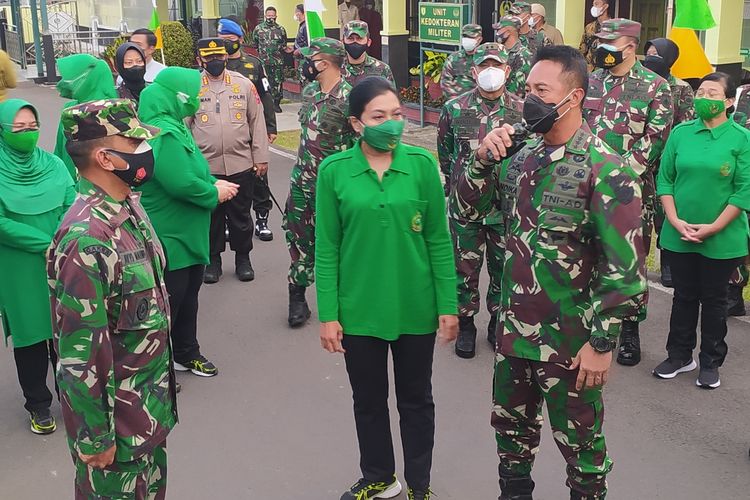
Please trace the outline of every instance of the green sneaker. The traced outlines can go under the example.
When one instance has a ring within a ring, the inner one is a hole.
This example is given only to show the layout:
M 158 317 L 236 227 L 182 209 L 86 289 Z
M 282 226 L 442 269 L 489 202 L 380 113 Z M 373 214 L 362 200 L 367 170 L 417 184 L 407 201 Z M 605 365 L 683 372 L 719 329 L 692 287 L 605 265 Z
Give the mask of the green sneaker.
M 432 497 L 432 493 L 428 486 L 426 491 L 419 490 L 415 490 L 409 487 L 407 491 L 407 500 L 430 500 Z
M 218 374 L 218 370 L 214 364 L 209 361 L 203 356 L 199 355 L 198 357 L 185 363 L 174 362 L 174 367 L 176 371 L 180 371 L 182 372 L 189 371 L 196 375 L 204 377 L 212 377 Z
M 30 412 L 30 429 L 34 434 L 44 435 L 53 433 L 56 429 L 56 423 L 54 418 L 51 414 L 49 408 Z
M 389 483 L 383 482 L 373 482 L 362 478 L 345 493 L 341 496 L 340 500 L 357 500 L 386 499 L 393 498 L 399 495 L 402 489 L 402 487 L 394 474 L 393 481 Z

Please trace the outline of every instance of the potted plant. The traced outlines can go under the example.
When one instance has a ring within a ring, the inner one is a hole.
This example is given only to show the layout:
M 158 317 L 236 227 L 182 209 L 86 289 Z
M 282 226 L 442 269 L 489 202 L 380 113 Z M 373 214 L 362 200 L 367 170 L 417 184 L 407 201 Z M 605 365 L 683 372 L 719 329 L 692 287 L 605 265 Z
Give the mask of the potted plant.
M 426 91 L 433 100 L 437 100 L 441 96 L 442 92 L 439 83 L 444 65 L 447 58 L 447 54 L 439 52 L 425 51 L 424 54 L 426 58 L 423 62 L 421 68 L 418 66 L 414 67 L 409 70 L 411 75 L 418 76 L 420 73 L 424 75 L 425 87 Z
M 193 38 L 190 32 L 179 22 L 174 21 L 172 22 L 165 22 L 161 24 L 163 38 L 165 62 L 167 66 L 179 66 L 193 69 L 196 65 L 196 58 Z M 154 55 L 156 60 L 161 61 L 161 54 L 159 50 Z

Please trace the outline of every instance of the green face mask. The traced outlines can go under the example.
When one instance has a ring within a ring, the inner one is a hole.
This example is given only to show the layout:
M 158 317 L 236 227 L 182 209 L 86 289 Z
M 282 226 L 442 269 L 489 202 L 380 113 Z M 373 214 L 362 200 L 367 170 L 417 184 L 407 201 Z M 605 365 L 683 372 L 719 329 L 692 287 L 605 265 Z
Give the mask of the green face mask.
M 393 151 L 397 147 L 401 140 L 405 124 L 404 120 L 396 120 L 390 119 L 376 126 L 365 126 L 362 136 L 365 142 L 374 149 L 383 152 Z
M 3 140 L 13 149 L 22 153 L 29 153 L 33 151 L 37 144 L 39 137 L 39 129 L 25 129 L 20 131 L 14 132 L 3 130 L 2 135 Z
M 724 100 L 703 98 L 697 98 L 693 100 L 696 113 L 702 120 L 709 120 L 716 117 L 726 110 Z

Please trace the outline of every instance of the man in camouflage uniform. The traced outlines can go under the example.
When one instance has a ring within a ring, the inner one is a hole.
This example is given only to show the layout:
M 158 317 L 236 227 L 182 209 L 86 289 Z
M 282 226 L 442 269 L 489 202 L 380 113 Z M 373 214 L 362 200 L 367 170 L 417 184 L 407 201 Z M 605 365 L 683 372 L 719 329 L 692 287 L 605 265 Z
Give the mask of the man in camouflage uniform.
M 503 44 L 508 50 L 508 64 L 510 68 L 510 74 L 505 88 L 510 92 L 522 98 L 525 96 L 525 88 L 526 78 L 531 68 L 531 64 L 533 57 L 529 49 L 520 42 L 519 35 L 520 20 L 516 17 L 508 15 L 503 17 L 496 23 L 492 26 L 495 31 L 496 41 Z
M 367 49 L 372 44 L 369 33 L 369 28 L 366 22 L 362 21 L 351 21 L 344 27 L 342 40 L 344 44 L 347 55 L 343 70 L 343 78 L 353 87 L 361 80 L 369 76 L 380 76 L 390 81 L 395 88 L 395 83 L 392 71 L 389 65 L 367 54 Z
M 595 51 L 600 40 L 595 35 L 601 31 L 602 23 L 610 19 L 609 12 L 609 4 L 608 0 L 593 0 L 591 9 L 591 13 L 595 20 L 585 25 L 584 31 L 579 46 L 579 50 L 583 55 L 587 61 L 588 67 L 590 71 L 595 67 Z
M 673 115 L 671 90 L 667 81 L 643 66 L 636 57 L 641 29 L 640 23 L 626 19 L 610 19 L 602 23 L 602 31 L 596 34 L 602 43 L 597 47 L 596 62 L 602 67 L 590 74 L 588 91 L 584 107 L 584 116 L 593 133 L 618 152 L 641 179 L 643 194 L 643 251 L 648 254 L 652 237 L 655 197 L 654 172 L 672 125 Z M 623 321 L 620 346 L 617 358 L 618 363 L 628 366 L 634 366 L 640 362 L 639 322 L 646 319 L 648 296 L 647 289 L 638 300 L 638 313 Z
M 441 74 L 440 85 L 447 100 L 474 89 L 477 85 L 472 76 L 471 68 L 473 64 L 472 59 L 473 55 L 477 48 L 482 42 L 482 30 L 481 26 L 474 24 L 468 24 L 462 27 L 462 45 L 460 49 L 448 55 L 445 61 Z
M 139 122 L 131 101 L 115 99 L 85 103 L 63 110 L 62 123 L 69 153 L 81 176 L 79 195 L 61 223 L 48 252 L 48 269 L 55 347 L 60 356 L 56 373 L 69 447 L 76 467 L 75 498 L 79 500 L 98 498 L 164 499 L 166 494 L 166 437 L 177 421 L 175 384 L 169 335 L 169 302 L 164 280 L 165 254 L 136 193 L 129 188 L 146 182 L 153 172 L 153 154 L 146 142 L 159 132 Z
M 289 326 L 294 327 L 302 326 L 311 315 L 305 296 L 305 290 L 314 282 L 315 194 L 318 166 L 328 156 L 351 147 L 355 142 L 354 132 L 349 123 L 348 114 L 348 97 L 352 87 L 342 78 L 341 70 L 346 52 L 340 41 L 324 37 L 313 40 L 309 47 L 302 48 L 301 53 L 305 60 L 303 72 L 307 77 L 315 80 L 304 88 L 299 116 L 301 127 L 300 143 L 297 158 L 291 173 L 290 193 L 287 199 L 283 225 L 291 259 L 289 274 Z
M 295 7 L 294 17 L 300 24 L 294 41 L 293 52 L 294 57 L 297 62 L 301 87 L 304 88 L 307 81 L 303 73 L 303 65 L 304 59 L 301 53 L 301 49 L 309 46 L 306 18 L 304 10 L 304 4 L 299 4 Z
M 287 44 L 287 34 L 285 28 L 277 22 L 277 11 L 273 6 L 266 8 L 264 21 L 257 25 L 252 34 L 253 47 L 257 48 L 259 56 L 267 72 L 273 100 L 273 108 L 276 113 L 281 113 L 280 103 L 283 96 L 283 75 L 284 59 L 283 54 L 286 50 Z
M 478 160 L 458 180 L 459 188 L 475 192 L 474 204 L 500 204 L 506 221 L 505 242 L 506 247 L 497 335 L 492 421 L 498 446 L 501 499 L 531 499 L 534 486 L 531 471 L 540 440 L 542 405 L 546 402 L 554 438 L 567 463 L 567 485 L 574 500 L 606 498 L 606 475 L 612 468 L 602 429 L 603 417 L 602 386 L 606 383 L 621 319 L 632 310 L 632 299 L 645 289 L 640 212 L 640 184 L 624 160 L 590 131 L 581 114 L 587 70 L 585 61 L 578 51 L 565 45 L 541 48 L 528 80 L 531 93 L 540 97 L 536 104 L 527 98 L 528 115 L 539 117 L 557 108 L 557 115 L 528 124 L 543 136 L 530 140 L 524 149 L 500 165 L 495 159 L 505 156 L 504 144 L 511 143 L 507 125 L 488 134 L 477 153 Z
M 271 92 L 271 86 L 267 78 L 262 62 L 256 57 L 245 53 L 241 48 L 241 41 L 244 35 L 244 31 L 240 25 L 229 19 L 221 19 L 218 24 L 218 36 L 226 41 L 228 56 L 226 69 L 237 72 L 246 78 L 252 81 L 263 106 L 263 113 L 266 127 L 268 142 L 272 144 L 277 136 L 277 124 L 273 98 Z M 273 234 L 268 225 L 269 214 L 273 207 L 270 195 L 270 190 L 267 173 L 264 173 L 254 187 L 252 205 L 256 215 L 255 234 L 262 241 L 269 241 L 273 240 Z
M 671 68 L 679 56 L 679 48 L 674 42 L 666 38 L 657 38 L 647 42 L 644 48 L 646 57 L 642 65 L 668 81 L 672 95 L 673 127 L 685 121 L 694 119 L 694 108 L 693 103 L 694 95 L 691 85 L 671 74 Z M 657 236 L 657 247 L 661 248 L 659 244 L 659 238 L 665 219 L 663 208 L 660 201 L 660 197 L 656 196 L 655 201 L 654 225 Z M 660 277 L 662 285 L 666 287 L 672 287 L 672 279 L 667 254 L 660 252 L 660 262 L 661 270 Z M 659 163 L 658 160 L 654 172 L 654 178 L 658 175 Z
M 494 346 L 495 342 L 496 316 L 499 306 L 504 248 L 502 241 L 503 225 L 500 211 L 493 205 L 475 205 L 466 200 L 475 197 L 473 190 L 468 193 L 456 189 L 457 180 L 473 162 L 473 153 L 489 131 L 506 123 L 519 123 L 522 118 L 523 100 L 505 90 L 504 81 L 510 71 L 508 64 L 508 52 L 499 43 L 485 43 L 479 47 L 473 57 L 472 74 L 478 82 L 477 88 L 448 101 L 443 107 L 438 126 L 437 145 L 440 167 L 446 178 L 446 185 L 454 188 L 448 190 L 449 224 L 453 241 L 458 278 L 457 287 L 459 310 L 459 334 L 455 346 L 456 355 L 463 358 L 474 358 L 477 333 L 473 318 L 480 310 L 479 275 L 486 251 L 488 273 L 490 278 L 487 305 L 491 318 L 488 329 L 488 341 Z M 489 70 L 488 75 L 479 76 L 484 70 Z M 493 80 L 486 77 L 493 74 Z
M 510 14 L 517 17 L 520 23 L 519 30 L 519 38 L 521 42 L 530 52 L 533 57 L 540 47 L 551 45 L 551 41 L 542 34 L 528 24 L 531 19 L 531 4 L 523 1 L 516 1 L 511 5 Z
M 728 306 L 727 313 L 731 316 L 746 316 L 746 310 L 743 295 L 743 290 L 747 285 L 750 280 L 750 274 L 747 267 L 747 258 L 746 261 L 737 268 L 731 277 L 729 283 Z M 750 129 L 750 83 L 737 88 L 735 108 L 736 110 L 732 117 L 734 121 L 745 127 L 746 129 Z M 750 221 L 750 213 L 748 217 Z

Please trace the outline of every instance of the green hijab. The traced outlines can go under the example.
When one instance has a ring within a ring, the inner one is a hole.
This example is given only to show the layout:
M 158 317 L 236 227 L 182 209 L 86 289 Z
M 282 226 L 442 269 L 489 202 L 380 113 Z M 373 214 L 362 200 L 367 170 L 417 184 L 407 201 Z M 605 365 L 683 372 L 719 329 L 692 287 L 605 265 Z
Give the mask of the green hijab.
M 62 58 L 57 61 L 59 71 L 61 78 L 57 85 L 57 89 L 62 97 L 81 103 L 95 100 L 116 98 L 117 94 L 114 84 L 114 80 L 110 68 L 106 62 L 89 54 L 77 54 Z
M 12 148 L 5 142 L 0 133 L 0 199 L 5 207 L 12 212 L 25 215 L 36 215 L 48 212 L 62 206 L 65 198 L 67 188 L 73 184 L 62 161 L 55 156 L 37 147 L 30 153 L 21 152 Z M 18 112 L 23 108 L 30 108 L 38 119 L 38 112 L 29 102 L 19 99 L 10 99 L 0 104 L 0 129 L 12 128 L 12 124 Z
M 160 128 L 162 137 L 166 134 L 172 134 L 188 151 L 193 152 L 197 147 L 190 131 L 184 122 L 185 118 L 192 116 L 197 112 L 200 104 L 198 97 L 201 86 L 201 73 L 196 70 L 177 67 L 167 67 L 159 73 L 152 84 L 148 86 L 142 91 L 138 108 L 139 118 L 147 124 Z

